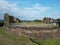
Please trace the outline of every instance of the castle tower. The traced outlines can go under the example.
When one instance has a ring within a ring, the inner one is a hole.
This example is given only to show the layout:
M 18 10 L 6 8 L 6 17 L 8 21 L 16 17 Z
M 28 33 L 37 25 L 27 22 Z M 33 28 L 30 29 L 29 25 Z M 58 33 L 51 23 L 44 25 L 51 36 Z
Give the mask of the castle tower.
M 4 15 L 4 29 L 7 30 L 8 30 L 9 22 L 9 16 L 6 12 Z

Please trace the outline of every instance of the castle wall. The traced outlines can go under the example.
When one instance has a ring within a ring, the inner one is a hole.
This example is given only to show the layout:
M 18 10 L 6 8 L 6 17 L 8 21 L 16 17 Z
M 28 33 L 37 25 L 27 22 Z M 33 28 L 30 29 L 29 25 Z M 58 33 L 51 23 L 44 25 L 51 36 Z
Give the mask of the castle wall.
M 44 29 L 42 30 L 40 29 L 36 30 L 30 27 L 31 28 L 27 27 L 15 27 L 13 28 L 14 27 L 10 28 L 12 32 L 14 32 L 20 35 L 23 34 L 27 36 L 32 37 L 39 39 L 49 39 L 60 38 L 60 31 L 56 28 L 57 29 L 53 29 L 49 30 L 51 29 L 45 30 Z M 36 27 L 35 26 L 35 28 L 36 28 Z
M 60 30 L 57 29 L 59 28 L 54 27 L 56 28 L 47 28 L 35 27 L 21 27 L 11 26 L 10 23 L 16 23 L 20 20 L 16 18 L 15 18 L 12 16 L 10 16 L 6 13 L 4 16 L 4 29 L 11 32 L 14 32 L 20 35 L 20 34 L 24 34 L 24 35 L 36 38 L 43 39 L 50 39 L 59 38 L 60 36 Z

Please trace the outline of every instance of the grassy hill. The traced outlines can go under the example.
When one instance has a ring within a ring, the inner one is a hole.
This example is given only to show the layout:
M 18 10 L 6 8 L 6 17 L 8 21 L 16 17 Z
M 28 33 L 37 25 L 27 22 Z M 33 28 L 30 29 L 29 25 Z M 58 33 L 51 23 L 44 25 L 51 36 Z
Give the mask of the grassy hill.
M 29 40 L 30 39 L 26 37 L 21 35 L 22 36 L 19 36 L 16 34 L 5 33 L 1 28 L 0 30 L 0 45 L 34 45 L 36 44 L 32 42 Z

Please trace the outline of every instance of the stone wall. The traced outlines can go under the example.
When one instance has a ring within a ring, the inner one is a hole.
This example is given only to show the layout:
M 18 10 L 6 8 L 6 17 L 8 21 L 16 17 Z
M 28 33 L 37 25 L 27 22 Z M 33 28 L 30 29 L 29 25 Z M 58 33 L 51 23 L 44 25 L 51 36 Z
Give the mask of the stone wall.
M 14 32 L 20 35 L 22 34 L 27 36 L 32 37 L 38 39 L 43 39 L 41 40 L 48 39 L 60 38 L 60 30 L 57 28 L 47 29 L 45 28 L 43 29 L 35 27 L 12 27 L 10 28 L 11 32 Z

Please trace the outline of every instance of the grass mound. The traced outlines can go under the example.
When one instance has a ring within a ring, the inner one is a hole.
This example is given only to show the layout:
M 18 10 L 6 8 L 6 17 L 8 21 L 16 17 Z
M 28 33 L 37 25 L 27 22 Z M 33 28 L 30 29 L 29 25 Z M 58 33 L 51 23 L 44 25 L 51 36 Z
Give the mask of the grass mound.
M 22 35 L 20 36 L 14 34 L 10 34 L 9 32 L 9 34 L 4 32 L 1 28 L 0 30 L 0 45 L 36 45 L 34 43 L 30 41 L 30 39 Z

